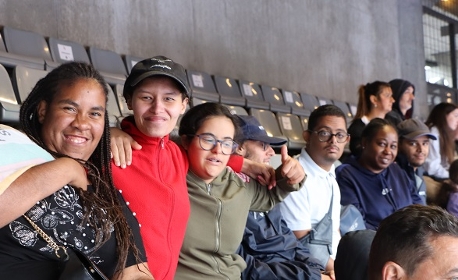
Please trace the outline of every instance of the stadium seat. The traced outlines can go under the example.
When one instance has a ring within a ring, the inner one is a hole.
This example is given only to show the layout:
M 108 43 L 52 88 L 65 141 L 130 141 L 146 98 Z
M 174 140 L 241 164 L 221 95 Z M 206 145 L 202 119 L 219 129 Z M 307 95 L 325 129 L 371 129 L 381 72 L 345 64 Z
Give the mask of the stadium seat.
M 264 98 L 265 101 L 269 102 L 270 106 L 269 110 L 275 113 L 279 112 L 286 113 L 291 113 L 291 107 L 287 105 L 285 105 L 281 91 L 277 88 L 263 85 L 261 85 L 261 88 Z
M 299 150 L 304 147 L 306 143 L 302 136 L 303 128 L 300 121 L 299 117 L 291 114 L 283 113 L 277 113 L 276 115 L 282 134 L 288 138 L 288 148 L 292 150 Z
M 246 107 L 249 108 L 253 108 L 269 110 L 270 108 L 270 104 L 264 100 L 261 89 L 258 84 L 253 83 L 251 82 L 239 80 L 239 85 L 240 91 L 242 94 L 246 99 Z
M 311 112 L 320 106 L 320 104 L 318 101 L 317 97 L 315 96 L 304 93 L 300 93 L 301 98 L 305 108 Z
M 133 113 L 133 111 L 128 109 L 126 102 L 123 95 L 123 85 L 119 84 L 115 84 L 113 87 L 113 91 L 117 99 L 117 101 L 121 115 L 125 117 L 125 116 L 132 115 Z
M 89 57 L 91 61 L 93 66 L 103 75 L 107 83 L 111 85 L 120 84 L 124 84 L 125 80 L 127 76 L 127 72 L 126 67 L 120 55 L 114 52 L 109 50 L 105 50 L 94 47 L 89 47 Z
M 344 113 L 346 115 L 347 121 L 347 125 L 352 120 L 353 116 L 350 110 L 350 108 L 347 103 L 342 101 L 338 101 L 334 100 L 333 102 L 335 106 L 339 107 Z
M 282 138 L 286 140 L 289 140 L 282 133 L 279 126 L 278 122 L 274 113 L 269 110 L 258 109 L 254 108 L 250 108 L 249 111 L 249 115 L 254 116 L 261 124 L 262 125 L 269 136 Z
M 220 102 L 220 96 L 216 90 L 215 85 L 210 75 L 206 73 L 198 71 L 191 70 L 187 70 L 187 75 L 191 89 L 191 97 L 194 98 L 200 99 L 211 102 Z
M 43 78 L 48 74 L 48 71 L 44 70 L 35 69 L 22 66 L 23 65 L 19 65 L 14 68 L 12 75 L 12 81 L 13 87 L 16 93 L 18 104 L 22 104 L 25 100 L 38 81 Z
M 350 113 L 351 112 L 353 117 L 356 115 L 357 111 L 357 105 L 352 103 L 348 103 L 350 109 Z
M 8 124 L 15 127 L 19 125 L 19 116 L 20 106 L 17 101 L 11 81 L 7 71 L 1 64 L 0 67 L 0 123 Z
M 117 99 L 112 89 L 109 85 L 107 85 L 108 89 L 108 95 L 107 112 L 109 116 L 109 123 L 110 127 L 119 127 L 122 117 L 121 113 L 119 109 Z
M 242 95 L 239 87 L 235 79 L 219 76 L 213 75 L 216 88 L 220 96 L 220 102 L 223 104 L 238 106 L 245 107 L 246 105 L 246 99 Z
M 127 71 L 129 74 L 131 70 L 136 63 L 143 60 L 143 58 L 138 57 L 130 55 L 125 55 L 122 57 L 124 62 L 126 66 Z
M 190 102 L 190 106 L 192 107 L 208 102 L 207 100 L 199 99 L 201 98 L 191 97 Z
M 2 30 L 1 35 L 3 39 L 5 48 L 0 48 L 0 64 L 8 68 L 14 68 L 17 64 L 31 68 L 45 70 L 45 64 L 55 65 L 50 54 L 48 45 L 44 37 L 38 33 L 21 30 L 5 26 Z
M 310 115 L 311 111 L 305 108 L 300 95 L 298 92 L 293 91 L 289 91 L 283 90 L 283 95 L 285 103 L 285 104 L 289 105 L 292 109 L 291 113 L 298 116 L 306 116 L 308 117 Z
M 303 130 L 307 130 L 308 128 L 308 120 L 309 116 L 301 116 L 299 117 L 300 119 Z
M 228 108 L 229 108 L 230 112 L 234 115 L 234 114 L 237 115 L 248 115 L 247 111 L 242 107 L 240 106 L 229 105 L 223 104 L 224 105 Z
M 331 99 L 316 97 L 318 98 L 318 102 L 320 106 L 328 104 L 333 104 L 332 100 Z
M 52 37 L 48 38 L 48 42 L 52 57 L 54 62 L 60 64 L 67 62 L 74 61 L 89 63 L 91 63 L 87 52 L 84 46 L 78 43 L 70 41 L 63 40 Z M 55 68 L 51 65 L 46 64 L 46 69 L 49 70 Z

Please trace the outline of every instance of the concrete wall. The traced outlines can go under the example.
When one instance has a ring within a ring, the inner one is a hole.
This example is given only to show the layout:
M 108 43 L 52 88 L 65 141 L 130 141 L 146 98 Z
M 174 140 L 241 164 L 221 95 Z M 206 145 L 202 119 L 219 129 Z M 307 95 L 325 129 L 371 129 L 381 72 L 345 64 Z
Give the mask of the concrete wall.
M 261 0 L 221 0 L 217 1 L 201 0 L 0 0 L 0 24 L 37 32 L 43 34 L 115 51 L 122 54 L 130 54 L 143 57 L 161 54 L 171 57 L 188 68 L 278 87 L 356 103 L 358 85 L 375 80 L 388 80 L 400 77 L 409 78 L 417 87 L 416 112 L 421 112 L 426 103 L 423 63 L 421 4 L 418 0 Z

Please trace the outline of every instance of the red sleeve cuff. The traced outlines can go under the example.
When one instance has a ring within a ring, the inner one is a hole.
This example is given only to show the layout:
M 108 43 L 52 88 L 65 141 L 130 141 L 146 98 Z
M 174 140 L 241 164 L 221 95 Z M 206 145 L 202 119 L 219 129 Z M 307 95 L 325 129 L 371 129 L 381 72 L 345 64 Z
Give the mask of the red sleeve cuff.
M 229 159 L 228 163 L 227 165 L 236 172 L 239 173 L 242 171 L 243 161 L 243 157 L 239 155 L 233 154 Z

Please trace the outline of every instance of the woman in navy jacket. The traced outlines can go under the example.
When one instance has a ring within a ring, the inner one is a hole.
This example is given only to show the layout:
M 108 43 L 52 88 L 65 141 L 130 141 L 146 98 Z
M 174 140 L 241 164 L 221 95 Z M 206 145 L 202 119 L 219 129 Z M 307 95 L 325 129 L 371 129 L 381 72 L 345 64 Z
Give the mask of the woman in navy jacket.
M 347 162 L 336 169 L 336 176 L 341 192 L 341 205 L 353 204 L 359 209 L 364 218 L 367 229 L 377 229 L 379 222 L 397 210 L 412 204 L 424 204 L 415 189 L 413 182 L 409 179 L 407 175 L 394 161 L 397 155 L 398 143 L 398 136 L 395 128 L 389 121 L 379 118 L 375 118 L 367 125 L 362 134 L 362 155 L 358 158 L 351 157 Z

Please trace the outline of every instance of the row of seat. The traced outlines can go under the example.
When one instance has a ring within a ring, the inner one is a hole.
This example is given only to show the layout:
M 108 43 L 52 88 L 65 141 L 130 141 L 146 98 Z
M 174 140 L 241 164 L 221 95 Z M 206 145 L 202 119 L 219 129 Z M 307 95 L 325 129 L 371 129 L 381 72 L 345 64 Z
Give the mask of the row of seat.
M 59 39 L 51 37 L 47 38 L 37 33 L 17 29 L 5 26 L 1 30 L 0 55 L 0 122 L 14 125 L 19 119 L 19 106 L 38 80 L 60 64 L 70 61 L 83 61 L 91 64 L 103 75 L 110 87 L 108 110 L 110 117 L 110 125 L 114 126 L 118 124 L 119 119 L 131 113 L 128 109 L 122 96 L 122 91 L 125 80 L 132 67 L 143 58 L 127 55 L 121 55 L 115 52 L 92 47 L 86 47 L 78 43 Z M 204 102 L 212 101 L 221 103 L 231 107 L 234 113 L 253 115 L 259 119 L 270 135 L 287 138 L 289 148 L 298 148 L 303 147 L 302 132 L 307 126 L 307 120 L 310 113 L 317 107 L 324 104 L 334 104 L 340 107 L 350 120 L 356 110 L 356 106 L 340 101 L 336 101 L 294 91 L 285 90 L 265 85 L 261 85 L 242 79 L 238 80 L 231 78 L 188 69 L 187 73 L 191 89 L 191 106 Z

